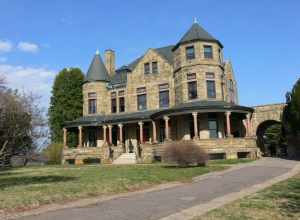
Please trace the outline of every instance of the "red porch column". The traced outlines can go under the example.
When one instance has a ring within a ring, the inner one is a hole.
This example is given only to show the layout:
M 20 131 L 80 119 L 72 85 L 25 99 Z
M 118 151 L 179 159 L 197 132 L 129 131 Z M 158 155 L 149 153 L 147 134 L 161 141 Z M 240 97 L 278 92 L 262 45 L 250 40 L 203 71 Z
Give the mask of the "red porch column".
M 165 137 L 167 141 L 170 140 L 169 135 L 169 119 L 171 119 L 167 116 L 164 116 L 165 124 Z
M 109 131 L 109 144 L 112 144 L 112 125 L 108 125 Z
M 63 128 L 63 142 L 64 148 L 68 148 L 67 143 L 67 129 L 65 128 Z
M 228 111 L 224 114 L 226 115 L 226 119 L 227 131 L 227 137 L 232 137 L 231 132 L 231 126 L 230 117 L 231 113 L 232 112 Z
M 141 145 L 144 141 L 142 140 L 144 140 L 143 133 L 143 122 L 138 122 L 139 126 L 140 141 Z
M 198 122 L 197 117 L 198 113 L 197 112 L 193 112 L 192 115 L 193 115 L 194 129 L 194 139 L 197 140 L 199 139 L 198 126 Z
M 153 139 L 153 143 L 157 143 L 157 136 L 156 129 L 156 125 L 155 121 L 152 121 L 152 129 Z
M 119 130 L 119 142 L 122 143 L 123 143 L 123 131 L 122 127 L 123 129 L 123 124 L 118 124 Z
M 79 133 L 78 138 L 78 148 L 81 148 L 82 146 L 82 126 L 78 126 Z

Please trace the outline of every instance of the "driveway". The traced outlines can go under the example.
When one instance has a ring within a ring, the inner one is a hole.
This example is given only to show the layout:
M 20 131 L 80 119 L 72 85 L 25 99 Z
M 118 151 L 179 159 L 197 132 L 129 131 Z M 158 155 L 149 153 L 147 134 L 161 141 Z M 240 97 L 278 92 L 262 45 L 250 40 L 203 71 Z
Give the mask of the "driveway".
M 203 178 L 197 178 L 191 183 L 186 184 L 166 189 L 121 197 L 97 203 L 93 205 L 83 207 L 64 209 L 46 213 L 40 215 L 20 218 L 24 220 L 66 220 L 70 219 L 75 220 L 146 220 L 150 220 L 159 219 L 180 211 L 200 204 L 204 204 L 219 197 L 246 189 L 254 185 L 262 183 L 276 177 L 284 174 L 292 169 L 298 162 L 274 158 L 264 158 L 261 160 L 234 168 L 228 171 L 213 174 Z

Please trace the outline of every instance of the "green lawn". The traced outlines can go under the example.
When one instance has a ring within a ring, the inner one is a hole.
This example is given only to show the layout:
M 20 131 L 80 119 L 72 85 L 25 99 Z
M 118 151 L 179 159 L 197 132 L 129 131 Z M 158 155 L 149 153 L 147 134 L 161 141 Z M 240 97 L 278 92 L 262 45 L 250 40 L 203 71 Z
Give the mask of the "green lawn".
M 146 188 L 158 184 L 174 181 L 191 181 L 192 177 L 204 174 L 212 171 L 216 171 L 224 169 L 230 164 L 245 162 L 245 160 L 224 160 L 211 162 L 205 167 L 197 167 L 185 168 L 167 167 L 160 163 L 148 165 L 114 166 L 110 165 L 61 166 L 27 167 L 0 171 L 0 209 L 10 211 L 27 209 L 37 207 L 44 204 L 74 200 L 79 198 L 83 198 L 101 195 L 108 195 L 140 189 Z
M 300 173 L 294 177 L 282 182 L 255 194 L 227 205 L 221 208 L 212 211 L 203 216 L 194 220 L 241 220 L 239 219 L 248 220 L 300 220 Z

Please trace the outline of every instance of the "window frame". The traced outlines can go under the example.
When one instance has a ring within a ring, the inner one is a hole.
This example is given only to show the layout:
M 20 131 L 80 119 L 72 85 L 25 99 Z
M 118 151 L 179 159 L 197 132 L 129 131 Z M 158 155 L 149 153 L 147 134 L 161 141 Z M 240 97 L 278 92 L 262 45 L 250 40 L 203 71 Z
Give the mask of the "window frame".
M 187 87 L 188 91 L 188 100 L 194 100 L 198 98 L 198 90 L 197 86 L 198 86 L 197 80 L 191 80 L 193 81 L 189 81 L 187 82 L 188 86 L 187 84 L 188 89 Z M 192 96 L 193 91 L 191 89 L 191 85 L 194 84 L 196 85 L 192 87 L 196 90 L 193 92 L 196 94 Z
M 119 98 L 119 112 L 125 112 L 125 98 L 126 97 L 122 96 L 117 98 Z M 121 99 L 123 99 L 123 105 L 121 105 Z
M 89 93 L 88 94 L 88 114 L 96 114 L 97 112 L 97 96 L 96 92 L 91 92 Z M 93 103 L 93 105 L 90 104 Z
M 203 51 L 205 60 L 206 59 L 213 59 L 213 46 L 211 45 L 203 45 Z M 210 51 L 208 52 L 207 53 L 206 48 L 210 48 Z
M 96 114 L 97 112 L 97 100 L 95 98 L 91 98 L 89 99 L 88 100 L 88 114 Z
M 151 73 L 154 74 L 158 74 L 159 72 L 158 66 L 158 62 L 157 61 L 153 61 L 152 63 L 151 61 Z M 156 68 L 155 67 L 156 71 L 154 73 L 154 69 L 153 66 L 155 65 L 153 65 L 155 62 Z
M 215 80 L 206 80 L 207 96 L 208 99 L 216 99 L 216 85 Z M 209 85 L 213 85 L 213 88 L 210 88 Z
M 185 47 L 185 54 L 186 60 L 192 60 L 196 58 L 195 52 L 195 48 L 194 45 L 189 46 Z M 192 49 L 193 53 L 190 53 L 189 50 Z
M 150 64 L 151 63 L 147 62 L 145 63 L 144 64 L 144 74 L 148 75 L 149 74 L 151 73 L 150 67 L 151 69 Z
M 145 93 L 141 94 L 138 94 L 137 97 L 137 110 L 140 111 L 147 110 L 147 94 Z M 141 97 L 145 97 L 142 103 L 140 103 L 141 100 L 142 102 Z M 142 106 L 142 108 L 139 107 Z M 143 105 L 140 105 L 141 104 Z

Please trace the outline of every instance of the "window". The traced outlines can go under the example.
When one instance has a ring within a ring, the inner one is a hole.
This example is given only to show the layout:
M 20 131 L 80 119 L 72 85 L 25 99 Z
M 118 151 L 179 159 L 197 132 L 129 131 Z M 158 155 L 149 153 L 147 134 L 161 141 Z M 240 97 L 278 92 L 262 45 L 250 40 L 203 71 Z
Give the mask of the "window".
M 161 108 L 170 106 L 169 105 L 169 91 L 167 90 L 165 91 L 160 91 L 159 94 L 159 107 Z
M 88 114 L 95 114 L 97 112 L 97 108 L 96 105 L 97 107 L 96 97 L 96 93 L 88 93 Z
M 159 107 L 161 108 L 170 106 L 169 105 L 169 85 L 170 84 L 167 83 L 159 85 Z
M 152 62 L 152 73 L 155 73 L 153 74 L 158 73 L 158 63 L 156 62 Z
M 212 59 L 213 57 L 213 55 L 212 46 L 208 45 L 205 45 L 204 48 L 204 58 L 208 59 Z
M 196 99 L 197 97 L 197 81 L 190 81 L 192 82 L 188 82 L 188 97 L 191 101 L 191 99 Z
M 195 55 L 194 46 L 188 46 L 190 47 L 186 47 L 186 59 L 188 60 L 196 58 L 195 57 Z
M 112 113 L 116 113 L 117 111 L 117 107 L 116 96 L 116 92 L 112 92 L 111 95 L 111 111 Z
M 145 63 L 144 66 L 144 74 L 149 74 L 150 72 L 150 63 Z
M 119 112 L 125 112 L 125 98 L 123 97 L 119 97 Z
M 138 95 L 137 98 L 138 110 L 146 110 L 147 108 L 146 103 L 147 105 L 146 94 L 140 94 L 142 95 Z
M 208 121 L 208 125 L 209 133 L 210 138 L 218 138 L 218 130 L 217 121 L 213 119 L 211 119 Z
M 212 72 L 207 72 L 206 74 L 206 78 L 209 79 L 214 79 L 215 78 L 215 74 Z
M 210 98 L 216 98 L 216 92 L 215 85 L 215 81 L 211 80 L 207 80 L 206 82 L 207 86 L 207 97 Z
M 196 80 L 196 74 L 194 73 L 188 73 L 187 76 L 187 80 Z
M 147 102 L 146 91 L 146 87 L 139 87 L 141 88 L 137 88 L 137 106 L 138 110 L 146 110 L 147 108 Z
M 111 101 L 111 111 L 112 113 L 116 113 L 117 111 L 117 107 L 116 98 L 112 98 Z

